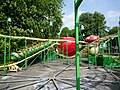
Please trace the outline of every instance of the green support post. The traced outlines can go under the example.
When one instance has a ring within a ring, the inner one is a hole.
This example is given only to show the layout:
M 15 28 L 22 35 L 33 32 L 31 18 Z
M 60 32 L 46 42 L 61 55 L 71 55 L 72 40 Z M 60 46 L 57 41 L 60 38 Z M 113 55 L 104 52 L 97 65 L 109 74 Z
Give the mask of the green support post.
M 10 63 L 10 55 L 11 51 L 10 53 L 11 49 L 11 38 L 9 38 L 9 59 L 8 57 Z
M 110 36 L 108 40 L 109 41 L 108 43 L 108 55 L 109 55 L 109 57 L 110 57 L 110 53 L 112 52 L 110 51 Z M 110 59 L 110 58 L 109 58 Z
M 119 50 L 119 58 L 120 56 L 120 28 L 118 31 L 118 38 Z M 119 29 L 120 27 L 120 16 L 119 18 Z
M 68 65 L 68 42 L 67 40 L 66 50 L 66 54 L 67 58 L 66 57 L 66 62 Z
M 44 51 L 44 55 L 43 58 L 44 56 L 43 60 L 44 66 L 46 64 L 45 57 L 45 49 Z M 44 50 L 45 48 L 45 43 L 44 45 Z
M 6 35 L 4 38 L 4 73 L 6 73 Z
M 55 60 L 59 59 L 57 57 L 59 56 L 57 54 L 55 54 Z M 54 51 L 56 51 L 56 48 L 54 48 Z M 56 53 L 56 52 L 55 53 Z
M 62 43 L 62 53 L 64 56 L 64 45 Z M 64 57 L 63 55 L 62 61 L 64 61 Z
M 25 60 L 25 68 L 27 68 L 27 64 L 28 60 Z M 25 38 L 25 47 L 27 47 L 27 40 Z M 25 58 L 28 56 L 26 54 L 28 53 L 25 53 Z
M 40 58 L 40 62 L 43 61 L 42 58 L 42 53 L 41 51 Z
M 102 46 L 102 51 L 101 52 L 103 56 L 104 54 L 104 49 L 103 45 L 104 43 L 103 40 L 101 46 L 102 44 L 101 48 Z
M 91 63 L 90 60 L 90 47 L 88 43 L 87 44 L 88 54 L 87 52 L 88 56 L 88 68 L 89 68 Z
M 48 53 L 47 58 L 50 63 L 51 58 L 50 60 L 51 57 L 50 56 L 51 51 L 50 53 L 50 49 L 48 49 Z
M 111 51 L 110 50 L 110 36 L 108 39 L 109 43 L 108 41 L 108 59 L 110 62 L 111 57 L 110 56 Z M 113 64 L 110 64 L 110 68 L 109 66 L 110 70 L 111 73 L 112 66 L 111 65 Z
M 95 67 L 97 67 L 97 57 L 96 52 L 97 44 L 94 48 L 95 54 Z
M 119 52 L 119 58 L 120 56 L 120 30 L 118 30 L 118 40 Z
M 77 8 L 78 9 L 83 0 L 75 0 L 75 8 Z
M 76 55 L 75 59 L 76 63 L 76 90 L 80 90 L 80 66 L 79 57 L 80 59 L 79 54 L 79 32 L 78 28 L 79 26 L 78 22 L 79 22 L 78 12 L 78 8 L 81 3 L 83 0 L 74 0 L 74 3 L 75 7 L 74 5 L 75 9 L 75 30 L 76 44 Z

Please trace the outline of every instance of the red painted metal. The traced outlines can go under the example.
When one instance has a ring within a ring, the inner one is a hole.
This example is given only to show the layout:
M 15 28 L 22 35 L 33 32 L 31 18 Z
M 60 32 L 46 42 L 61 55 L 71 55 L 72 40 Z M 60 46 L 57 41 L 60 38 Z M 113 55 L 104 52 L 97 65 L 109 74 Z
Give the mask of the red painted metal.
M 85 39 L 86 42 L 90 43 L 94 41 L 99 39 L 99 36 L 92 35 L 90 36 L 89 36 L 86 38 Z
M 59 39 L 66 40 L 70 40 L 70 43 L 69 41 L 67 42 L 60 42 L 60 46 L 59 44 L 58 48 L 61 52 L 63 50 L 64 51 L 64 55 L 66 55 L 67 50 L 68 52 L 68 56 L 76 55 L 75 54 L 75 49 L 76 51 L 75 46 L 75 38 L 71 37 L 62 37 Z M 74 42 L 71 42 L 72 41 Z M 67 46 L 68 46 L 68 47 L 67 48 Z

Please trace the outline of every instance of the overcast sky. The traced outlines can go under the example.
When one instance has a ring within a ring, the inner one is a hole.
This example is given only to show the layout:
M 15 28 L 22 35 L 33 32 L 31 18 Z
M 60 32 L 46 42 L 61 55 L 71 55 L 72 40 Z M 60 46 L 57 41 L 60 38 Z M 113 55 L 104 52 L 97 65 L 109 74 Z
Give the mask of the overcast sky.
M 107 26 L 113 27 L 114 26 L 118 26 L 118 23 L 120 15 L 120 0 L 83 0 L 83 1 L 80 6 L 79 9 L 79 16 L 81 13 L 88 12 L 94 12 L 96 11 L 101 13 L 104 14 L 107 22 Z M 74 27 L 74 0 L 64 0 L 64 2 L 66 6 L 65 5 L 63 9 L 63 13 L 65 13 L 65 14 L 63 18 L 63 25 L 64 23 L 63 27 L 68 27 L 69 29 L 73 29 Z

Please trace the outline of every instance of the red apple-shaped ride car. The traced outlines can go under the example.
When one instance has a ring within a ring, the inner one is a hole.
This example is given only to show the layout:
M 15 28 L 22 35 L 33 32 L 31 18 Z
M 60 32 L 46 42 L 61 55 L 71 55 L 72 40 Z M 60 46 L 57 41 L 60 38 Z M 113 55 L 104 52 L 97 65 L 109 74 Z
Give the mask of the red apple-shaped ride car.
M 59 53 L 64 53 L 64 55 L 66 55 L 70 56 L 75 55 L 75 38 L 71 37 L 61 37 L 60 39 L 64 40 L 68 40 L 70 41 L 66 41 L 60 42 L 60 45 L 58 47 Z M 68 55 L 67 53 L 68 51 Z
M 99 36 L 91 35 L 85 38 L 85 42 L 91 43 L 92 42 L 99 39 Z

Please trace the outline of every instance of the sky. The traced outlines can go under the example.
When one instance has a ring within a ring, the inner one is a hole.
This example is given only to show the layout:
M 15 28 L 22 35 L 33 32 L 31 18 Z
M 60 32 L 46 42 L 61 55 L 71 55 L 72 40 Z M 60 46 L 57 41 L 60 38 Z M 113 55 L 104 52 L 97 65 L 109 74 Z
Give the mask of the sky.
M 120 11 L 120 0 L 83 0 L 79 8 L 79 15 L 82 13 L 88 12 L 92 13 L 96 11 L 101 13 L 104 14 L 104 15 L 106 19 L 106 25 L 112 28 L 113 27 L 115 26 L 119 26 L 118 21 L 119 23 Z M 72 29 L 74 29 L 74 0 L 63 0 L 66 6 L 63 7 L 63 13 L 65 13 L 62 20 L 63 22 L 63 27 L 67 27 L 71 30 Z

